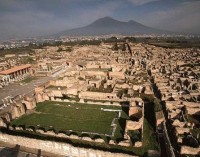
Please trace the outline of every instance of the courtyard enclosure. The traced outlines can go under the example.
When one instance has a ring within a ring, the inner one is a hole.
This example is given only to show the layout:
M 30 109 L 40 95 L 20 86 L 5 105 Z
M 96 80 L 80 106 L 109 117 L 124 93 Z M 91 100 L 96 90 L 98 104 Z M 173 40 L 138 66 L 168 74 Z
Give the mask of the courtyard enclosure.
M 160 148 L 159 147 L 154 134 L 154 130 L 155 124 L 152 123 L 152 121 L 151 117 L 154 113 L 152 111 L 154 107 L 155 106 L 148 102 L 151 102 L 151 101 L 147 99 L 148 103 L 145 106 L 145 118 L 143 123 L 144 127 L 142 143 L 143 143 L 142 147 L 136 147 L 130 146 L 128 147 L 116 145 L 110 145 L 103 143 L 96 143 L 93 141 L 84 141 L 77 139 L 68 139 L 49 136 L 43 135 L 39 133 L 35 132 L 28 132 L 24 130 L 2 130 L 2 132 L 6 132 L 11 135 L 27 137 L 28 138 L 39 139 L 53 141 L 62 142 L 66 142 L 72 145 L 78 147 L 76 146 L 87 148 L 93 148 L 101 150 L 107 150 L 112 152 L 125 153 L 135 155 L 144 155 L 147 151 L 148 150 L 157 150 Z M 60 115 L 70 111 L 65 111 L 61 110 L 60 106 L 65 107 L 72 110 L 75 108 L 80 108 L 75 111 L 68 117 L 81 117 L 81 111 L 88 109 L 91 111 L 98 110 L 100 112 L 102 108 L 106 109 L 119 110 L 123 110 L 121 115 L 122 119 L 118 121 L 118 128 L 115 132 L 115 136 L 116 138 L 123 135 L 120 133 L 124 130 L 120 127 L 124 125 L 120 123 L 127 118 L 127 114 L 126 113 L 127 107 L 123 108 L 114 106 L 106 106 L 87 104 L 76 103 L 56 102 L 51 101 L 46 101 L 42 103 L 38 103 L 36 109 L 36 113 L 32 113 L 35 114 L 41 112 L 51 114 L 56 114 L 59 112 Z M 31 128 L 32 128 L 31 125 L 35 127 L 36 128 L 41 128 L 42 125 L 38 126 L 37 123 L 33 124 L 29 116 L 32 118 L 32 114 L 28 114 L 30 115 L 25 115 L 11 122 L 11 125 L 20 126 Z M 55 118 L 51 119 L 46 119 L 48 123 L 52 125 Z M 90 116 L 94 116 L 97 112 L 93 113 L 89 112 Z M 48 129 L 52 130 L 53 128 L 52 127 L 48 128 L 48 127 L 43 130 Z M 37 122 L 41 122 L 43 121 L 39 118 Z M 114 117 L 117 116 L 115 112 L 113 114 Z M 68 131 L 62 133 L 70 134 Z M 27 117 L 28 120 L 24 120 L 24 117 Z M 74 123 L 70 125 L 72 125 L 76 126 L 76 124 Z M 111 138 L 106 139 L 111 141 Z M 76 115 L 74 115 L 76 111 L 77 111 Z M 79 116 L 77 113 L 80 112 Z M 84 134 L 83 134 L 79 136 L 86 135 Z M 93 136 L 95 137 L 93 138 L 97 137 L 99 136 Z M 56 110 L 52 110 L 53 108 Z M 55 109 L 56 108 L 60 108 L 59 109 Z M 49 105 L 49 107 L 46 106 Z M 84 121 L 87 122 L 87 120 Z M 70 105 L 72 106 L 67 106 Z M 73 134 L 75 133 L 74 131 Z
M 88 104 L 74 103 L 62 102 L 46 101 L 41 103 L 38 103 L 34 113 L 24 115 L 21 117 L 11 122 L 11 125 L 15 127 L 19 126 L 23 126 L 27 128 L 29 127 L 33 127 L 36 129 L 43 129 L 44 131 L 53 130 L 57 133 L 60 131 L 67 132 L 76 133 L 79 135 L 85 133 L 96 135 L 111 136 L 114 132 L 112 124 L 119 124 L 118 119 L 127 117 L 125 112 L 123 111 L 121 107 L 111 106 L 105 106 Z M 118 132 L 120 131 L 115 131 Z

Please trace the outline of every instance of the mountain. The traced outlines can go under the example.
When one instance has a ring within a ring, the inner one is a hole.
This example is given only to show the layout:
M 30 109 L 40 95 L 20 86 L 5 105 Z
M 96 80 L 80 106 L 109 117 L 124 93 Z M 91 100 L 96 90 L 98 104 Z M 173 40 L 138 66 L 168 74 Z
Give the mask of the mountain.
M 124 22 L 116 20 L 110 17 L 103 17 L 105 18 L 101 18 L 88 25 L 84 27 L 77 28 L 64 31 L 57 34 L 55 35 L 58 36 L 82 36 L 86 35 L 87 36 L 102 35 L 119 34 L 124 35 L 143 34 L 160 34 L 167 33 L 167 31 L 158 30 L 141 24 L 135 21 L 131 20 L 127 22 Z

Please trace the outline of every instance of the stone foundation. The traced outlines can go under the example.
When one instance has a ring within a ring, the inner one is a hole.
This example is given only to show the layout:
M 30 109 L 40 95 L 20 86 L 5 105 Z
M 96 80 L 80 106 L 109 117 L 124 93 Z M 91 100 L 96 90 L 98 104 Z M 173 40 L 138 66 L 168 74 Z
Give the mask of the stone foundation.
M 114 153 L 103 151 L 98 150 L 81 148 L 72 146 L 72 145 L 65 143 L 56 142 L 50 141 L 44 141 L 36 139 L 27 138 L 18 136 L 9 135 L 1 133 L 0 134 L 0 141 L 12 144 L 17 144 L 24 147 L 29 146 L 29 148 L 36 149 L 40 149 L 45 151 L 51 153 L 57 154 L 63 156 L 70 156 L 70 155 L 74 157 L 135 157 L 131 155 L 129 155 L 118 153 Z

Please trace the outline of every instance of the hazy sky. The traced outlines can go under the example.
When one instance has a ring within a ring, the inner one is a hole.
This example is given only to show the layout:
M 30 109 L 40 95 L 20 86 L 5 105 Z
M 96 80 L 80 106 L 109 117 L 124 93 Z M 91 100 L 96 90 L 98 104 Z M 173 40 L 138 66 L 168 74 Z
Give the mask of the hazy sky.
M 42 35 L 53 34 L 68 29 L 76 27 L 84 26 L 101 17 L 110 16 L 118 20 L 125 21 L 134 20 L 148 26 L 165 30 L 175 31 L 200 34 L 200 0 L 0 0 L 0 39 L 5 39 L 17 37 L 25 37 Z

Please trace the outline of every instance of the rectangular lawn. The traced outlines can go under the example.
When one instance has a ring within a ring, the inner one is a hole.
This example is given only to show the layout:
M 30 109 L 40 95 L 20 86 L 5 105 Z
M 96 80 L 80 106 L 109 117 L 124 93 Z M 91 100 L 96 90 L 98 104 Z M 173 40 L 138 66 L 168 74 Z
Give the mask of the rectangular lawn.
M 109 134 L 109 136 L 112 132 L 112 129 L 111 124 L 113 119 L 118 117 L 118 112 L 110 112 L 101 110 L 101 108 L 108 109 L 114 109 L 121 110 L 121 107 L 104 106 L 100 105 L 86 104 L 75 103 L 61 102 L 54 102 L 46 101 L 42 103 L 38 103 L 36 108 L 36 112 L 28 115 L 25 115 L 13 121 L 12 121 L 11 125 L 17 125 L 15 126 L 22 125 L 29 126 L 33 126 L 37 127 L 39 125 L 44 128 L 50 128 L 51 125 L 55 130 L 59 131 L 63 130 L 61 131 L 71 130 L 81 132 L 88 132 L 104 134 Z

